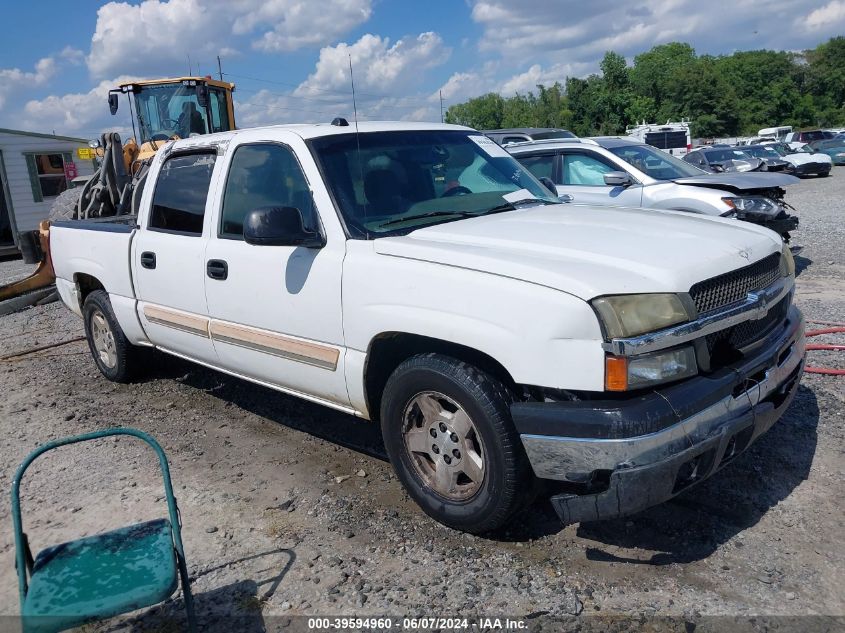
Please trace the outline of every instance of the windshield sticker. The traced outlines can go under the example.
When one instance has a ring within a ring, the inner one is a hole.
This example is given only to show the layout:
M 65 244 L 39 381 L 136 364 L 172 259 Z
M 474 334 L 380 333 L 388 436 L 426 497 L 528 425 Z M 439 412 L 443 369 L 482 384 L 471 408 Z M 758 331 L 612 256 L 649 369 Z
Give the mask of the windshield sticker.
M 532 200 L 536 199 L 536 196 L 526 189 L 524 188 L 516 191 L 512 192 L 502 195 L 502 197 L 506 202 L 513 203 L 522 200 Z
M 511 158 L 511 155 L 503 148 L 490 138 L 480 135 L 470 135 L 469 138 L 471 140 L 484 150 L 488 155 L 494 158 Z

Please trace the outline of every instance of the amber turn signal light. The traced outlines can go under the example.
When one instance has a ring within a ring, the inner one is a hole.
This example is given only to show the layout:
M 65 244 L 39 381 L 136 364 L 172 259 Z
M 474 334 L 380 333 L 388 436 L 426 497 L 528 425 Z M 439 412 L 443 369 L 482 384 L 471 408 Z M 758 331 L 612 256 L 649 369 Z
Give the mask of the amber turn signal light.
M 626 391 L 628 387 L 628 359 L 624 357 L 619 357 L 608 355 L 606 358 L 606 371 L 605 386 L 607 391 Z

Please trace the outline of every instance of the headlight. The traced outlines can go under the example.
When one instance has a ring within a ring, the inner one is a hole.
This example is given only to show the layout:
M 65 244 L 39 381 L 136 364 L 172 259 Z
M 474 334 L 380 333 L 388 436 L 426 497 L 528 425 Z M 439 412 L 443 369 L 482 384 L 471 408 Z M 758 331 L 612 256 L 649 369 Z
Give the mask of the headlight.
M 835 155 L 840 158 L 845 158 L 845 152 L 840 152 Z
M 696 375 L 698 371 L 695 353 L 692 346 L 672 349 L 634 357 L 626 357 L 606 356 L 606 379 L 605 386 L 608 391 L 621 391 L 637 389 L 677 380 Z
M 768 215 L 777 215 L 780 211 L 779 205 L 774 201 L 765 197 L 723 197 L 722 200 L 725 203 L 739 214 L 746 213 L 752 213 Z
M 783 247 L 780 260 L 780 270 L 782 277 L 795 276 L 795 264 L 793 255 L 789 247 L 785 244 Z
M 659 294 L 622 295 L 603 297 L 593 300 L 592 304 L 603 324 L 608 339 L 633 336 L 657 330 L 687 321 L 691 318 L 677 294 Z

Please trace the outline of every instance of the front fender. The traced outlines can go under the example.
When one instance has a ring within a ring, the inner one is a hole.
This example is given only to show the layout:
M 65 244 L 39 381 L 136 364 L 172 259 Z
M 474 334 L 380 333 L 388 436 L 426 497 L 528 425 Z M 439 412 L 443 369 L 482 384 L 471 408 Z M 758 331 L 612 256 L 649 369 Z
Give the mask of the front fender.
M 602 336 L 597 318 L 586 301 L 554 289 L 492 274 L 421 261 L 373 255 L 358 257 L 348 254 L 344 267 L 343 294 L 343 318 L 347 347 L 365 354 L 374 339 L 384 332 L 400 332 L 438 339 L 472 348 L 493 358 L 505 368 L 517 383 L 576 390 L 601 391 L 604 383 L 604 353 L 601 347 Z

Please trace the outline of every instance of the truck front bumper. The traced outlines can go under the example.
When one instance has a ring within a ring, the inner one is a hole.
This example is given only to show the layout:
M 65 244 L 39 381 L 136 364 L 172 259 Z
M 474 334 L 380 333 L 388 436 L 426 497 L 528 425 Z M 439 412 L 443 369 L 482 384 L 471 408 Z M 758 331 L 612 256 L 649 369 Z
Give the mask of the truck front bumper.
M 645 394 L 616 400 L 593 400 L 515 403 L 510 410 L 535 474 L 540 478 L 577 483 L 592 491 L 586 494 L 561 494 L 552 498 L 553 505 L 564 523 L 598 520 L 628 515 L 665 501 L 716 472 L 740 454 L 781 417 L 793 399 L 803 371 L 805 347 L 803 319 L 798 309 L 791 307 L 784 328 L 778 328 L 751 353 L 735 365 Z

